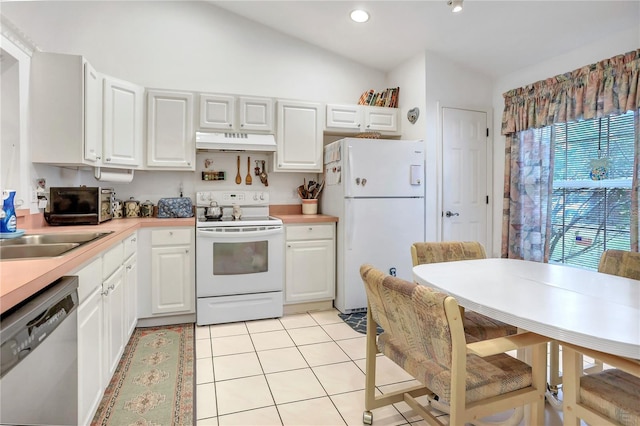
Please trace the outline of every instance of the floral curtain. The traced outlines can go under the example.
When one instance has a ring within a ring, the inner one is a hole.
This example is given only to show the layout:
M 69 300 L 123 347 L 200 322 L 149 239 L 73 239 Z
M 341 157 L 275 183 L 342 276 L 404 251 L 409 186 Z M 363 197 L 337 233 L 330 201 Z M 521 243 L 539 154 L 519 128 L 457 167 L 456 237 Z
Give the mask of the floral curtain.
M 550 233 L 550 202 L 552 187 L 553 150 L 549 141 L 543 140 L 535 147 L 532 129 L 539 129 L 553 124 L 615 115 L 640 108 L 640 49 L 633 51 L 510 91 L 504 93 L 505 105 L 502 121 L 502 134 L 506 136 L 505 165 L 505 187 L 503 205 L 502 257 L 516 258 L 548 262 L 548 244 Z M 636 149 L 635 161 L 636 165 L 632 194 L 631 249 L 637 251 L 638 245 L 638 153 Z M 636 148 L 639 142 L 636 134 Z
M 504 195 L 502 257 L 547 262 L 549 257 L 549 241 L 551 230 L 551 204 L 553 165 L 553 148 L 549 131 L 536 137 L 538 130 L 528 129 L 509 136 L 509 140 L 505 164 L 505 191 Z

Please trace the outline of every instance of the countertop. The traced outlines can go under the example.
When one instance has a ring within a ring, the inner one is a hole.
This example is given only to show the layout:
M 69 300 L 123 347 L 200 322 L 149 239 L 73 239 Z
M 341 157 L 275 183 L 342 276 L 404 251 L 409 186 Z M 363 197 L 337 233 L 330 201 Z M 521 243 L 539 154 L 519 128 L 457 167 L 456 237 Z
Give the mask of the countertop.
M 53 258 L 14 260 L 0 260 L 0 314 L 21 302 L 63 276 L 70 273 L 83 264 L 120 242 L 138 229 L 148 227 L 195 227 L 195 218 L 133 218 L 111 220 L 99 225 L 75 226 L 17 226 L 26 231 L 26 235 L 45 233 L 112 232 L 111 234 L 77 248 L 62 256 Z
M 284 224 L 297 224 L 320 223 L 325 223 L 338 222 L 338 217 L 321 214 L 310 215 L 302 214 L 302 208 L 301 204 L 295 204 L 291 205 L 271 205 L 270 207 L 269 214 L 282 220 Z

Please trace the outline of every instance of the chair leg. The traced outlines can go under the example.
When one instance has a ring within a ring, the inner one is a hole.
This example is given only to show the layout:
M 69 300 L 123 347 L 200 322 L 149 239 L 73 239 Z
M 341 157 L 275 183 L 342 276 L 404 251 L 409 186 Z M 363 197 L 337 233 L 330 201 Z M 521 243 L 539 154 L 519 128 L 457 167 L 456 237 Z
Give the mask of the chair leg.
M 375 378 L 376 362 L 377 348 L 376 344 L 377 334 L 377 325 L 374 320 L 369 307 L 367 313 L 366 353 L 366 362 L 365 367 L 366 371 L 365 376 L 365 410 L 369 413 L 375 406 Z

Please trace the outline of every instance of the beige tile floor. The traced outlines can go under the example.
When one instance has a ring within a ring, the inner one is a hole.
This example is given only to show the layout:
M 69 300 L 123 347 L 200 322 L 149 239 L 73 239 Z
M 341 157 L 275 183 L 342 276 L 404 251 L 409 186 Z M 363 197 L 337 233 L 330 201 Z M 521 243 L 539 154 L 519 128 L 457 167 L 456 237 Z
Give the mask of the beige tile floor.
M 282 318 L 196 327 L 196 417 L 198 426 L 257 425 L 283 425 L 287 426 L 316 425 L 361 425 L 364 406 L 365 336 L 348 327 L 337 315 L 339 311 L 331 310 L 286 316 Z M 404 402 L 393 405 L 373 410 L 374 426 L 427 425 Z M 414 379 L 384 356 L 379 355 L 376 381 L 378 390 L 385 393 L 407 385 Z M 554 426 L 562 424 L 562 415 L 548 405 L 545 414 L 545 425 Z

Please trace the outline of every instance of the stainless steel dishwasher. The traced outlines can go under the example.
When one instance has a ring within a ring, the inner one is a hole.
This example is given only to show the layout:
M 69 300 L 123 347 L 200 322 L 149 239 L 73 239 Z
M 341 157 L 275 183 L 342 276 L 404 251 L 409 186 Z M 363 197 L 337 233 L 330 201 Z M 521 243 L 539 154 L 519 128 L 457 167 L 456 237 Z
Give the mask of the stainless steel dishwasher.
M 78 378 L 77 357 L 77 333 L 78 279 L 74 275 L 61 278 L 21 304 L 0 316 L 0 424 L 25 425 L 77 425 Z

